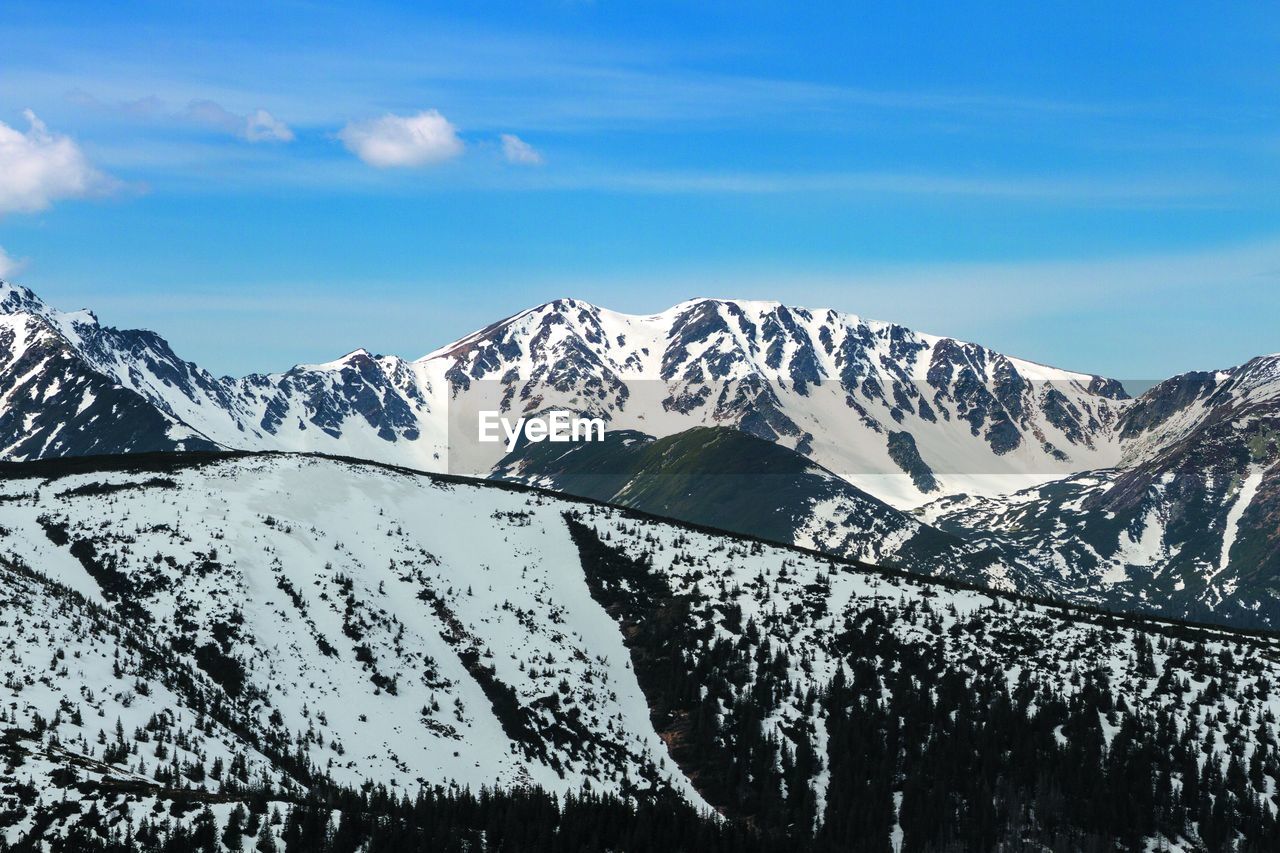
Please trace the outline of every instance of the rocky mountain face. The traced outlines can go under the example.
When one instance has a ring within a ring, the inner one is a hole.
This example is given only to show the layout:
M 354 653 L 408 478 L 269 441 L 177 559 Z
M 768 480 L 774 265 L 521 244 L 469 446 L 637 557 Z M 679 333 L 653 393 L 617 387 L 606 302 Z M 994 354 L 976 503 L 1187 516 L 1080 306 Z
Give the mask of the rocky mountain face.
M 352 454 L 423 467 L 443 448 L 443 422 L 436 430 L 422 428 L 428 410 L 423 390 L 427 383 L 410 364 L 392 357 L 374 357 L 361 349 L 329 364 L 300 366 L 279 375 L 252 375 L 242 379 L 220 378 L 181 358 L 156 333 L 104 327 L 90 311 L 62 312 L 47 305 L 29 290 L 0 282 L 0 414 L 1 458 L 18 460 L 98 453 L 212 449 L 285 449 Z
M 554 803 L 538 799 L 536 790 L 582 797 L 564 808 L 615 812 L 614 831 L 648 825 L 619 845 L 644 850 L 1265 849 L 1276 842 L 1280 649 L 1271 637 L 1038 603 L 666 522 L 625 509 L 562 498 L 550 493 L 303 455 L 150 455 L 12 464 L 0 471 L 0 640 L 6 653 L 0 706 L 0 833 L 11 843 L 39 838 L 53 849 L 501 850 L 524 827 L 522 850 L 576 849 Z M 679 844 L 665 835 L 681 802 L 691 815 L 711 807 L 724 818 L 688 824 Z M 483 806 L 461 790 L 498 786 Z
M 572 300 L 559 300 L 515 316 L 426 357 L 450 364 L 445 374 L 455 395 L 483 382 L 497 383 L 503 400 L 530 411 L 556 400 L 607 418 L 613 428 L 630 428 L 661 437 L 696 426 L 729 426 L 800 452 L 861 489 L 902 508 L 917 505 L 932 496 L 968 489 L 986 493 L 1112 463 L 1120 458 L 1114 432 L 1127 398 L 1117 382 L 1021 362 L 981 347 L 827 310 L 817 312 L 768 302 L 693 300 L 651 317 L 622 315 Z
M 164 359 L 173 355 L 163 341 L 151 333 L 105 331 L 88 311 L 66 314 L 49 309 L 30 292 L 0 284 L 0 458 L 27 459 L 75 455 L 215 448 L 215 444 L 162 407 L 162 401 L 138 386 L 161 374 L 172 382 L 190 382 L 184 365 L 180 371 Z M 146 368 L 133 371 L 121 368 L 123 358 L 137 358 Z
M 1010 495 L 993 498 L 946 498 L 926 508 L 926 518 L 975 544 L 996 547 L 1037 569 L 1051 593 L 1121 607 L 1262 627 L 1280 627 L 1280 356 L 1255 359 L 1234 370 L 1176 377 L 1144 394 L 1126 414 L 1120 429 L 1129 440 L 1123 468 L 1081 475 Z

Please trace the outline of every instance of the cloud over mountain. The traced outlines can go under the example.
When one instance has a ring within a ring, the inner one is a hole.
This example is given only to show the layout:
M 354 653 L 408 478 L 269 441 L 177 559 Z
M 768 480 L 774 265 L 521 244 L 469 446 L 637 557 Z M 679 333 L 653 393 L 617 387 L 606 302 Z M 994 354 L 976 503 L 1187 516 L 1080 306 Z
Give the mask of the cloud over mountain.
M 2 246 L 0 249 L 0 279 L 10 275 L 22 267 L 23 263 L 20 259 L 16 259 L 9 255 Z

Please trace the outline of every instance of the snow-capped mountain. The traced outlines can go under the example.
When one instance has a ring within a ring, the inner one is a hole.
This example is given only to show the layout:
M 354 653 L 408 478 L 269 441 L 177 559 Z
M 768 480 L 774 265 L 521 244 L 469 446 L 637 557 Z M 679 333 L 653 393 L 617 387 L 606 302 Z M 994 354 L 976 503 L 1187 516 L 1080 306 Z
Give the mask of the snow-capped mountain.
M 1049 594 L 1173 615 L 1273 628 L 1280 626 L 1280 478 L 1280 356 L 1260 357 L 1232 370 L 1177 376 L 1141 395 L 1120 422 L 1125 451 L 1124 467 L 1083 474 L 1006 496 L 945 498 L 925 508 L 926 519 L 974 544 L 995 547 L 1037 570 Z
M 62 313 L 49 308 L 28 290 L 0 283 L 0 458 L 19 459 L 171 449 L 209 449 L 216 445 L 174 412 L 167 397 L 195 406 L 197 398 L 209 392 L 222 397 L 206 409 L 219 412 L 228 400 L 220 384 L 177 359 L 160 337 L 148 332 L 121 332 L 101 326 L 91 312 Z
M 900 508 L 910 508 L 938 495 L 960 492 L 998 493 L 1070 473 L 1114 464 L 1120 457 L 1116 427 L 1127 397 L 1117 382 L 1036 365 L 974 345 L 827 310 L 812 311 L 776 303 L 698 299 L 653 316 L 623 315 L 573 300 L 560 300 L 526 311 L 428 355 L 424 362 L 446 362 L 451 394 L 464 393 L 483 381 L 497 384 L 488 396 L 511 406 L 535 410 L 548 404 L 571 405 L 608 419 L 612 428 L 634 429 L 660 438 L 696 426 L 730 426 L 799 451 L 854 485 Z
M 1124 416 L 1119 428 L 1124 449 L 1122 467 L 1135 467 L 1152 460 L 1217 425 L 1230 422 L 1247 427 L 1254 419 L 1272 417 L 1280 406 L 1280 353 L 1255 358 L 1237 367 L 1218 371 L 1181 374 L 1155 386 L 1138 398 Z
M 432 804 L 465 786 L 529 786 L 646 802 L 665 797 L 718 811 L 753 842 L 705 848 L 791 850 L 1048 848 L 1221 850 L 1242 837 L 1261 850 L 1275 842 L 1280 667 L 1274 638 L 1038 603 L 673 524 L 629 511 L 513 487 L 310 456 L 190 454 L 9 464 L 0 479 L 0 640 L 6 652 L 0 714 L 0 809 L 6 838 L 68 839 L 65 849 L 160 850 L 178 833 L 207 833 L 209 849 L 284 845 L 286 850 L 430 849 L 429 827 L 470 819 L 474 850 L 498 849 L 502 831 L 478 805 L 432 812 Z M 408 801 L 421 784 L 440 787 L 416 808 Z
M 1121 455 L 1117 425 L 1126 407 L 1125 394 L 1115 381 L 1043 367 L 969 344 L 827 310 L 813 311 L 773 303 L 698 299 L 651 316 L 624 315 L 574 300 L 559 300 L 522 312 L 413 361 L 358 350 L 332 363 L 299 366 L 283 374 L 220 379 L 176 356 L 158 335 L 104 328 L 90 312 L 59 313 L 22 288 L 0 284 L 0 308 L 10 325 L 42 328 L 70 363 L 127 392 L 128 405 L 150 404 L 160 420 L 131 432 L 146 436 L 145 449 L 207 445 L 250 450 L 281 449 L 355 456 L 422 469 L 484 476 L 502 457 L 502 446 L 477 444 L 474 413 L 484 407 L 525 415 L 557 407 L 604 417 L 612 429 L 635 429 L 661 438 L 696 426 L 730 426 L 796 450 L 863 490 L 903 509 L 955 492 L 993 494 L 1116 463 Z M 67 368 L 61 362 L 33 360 L 18 335 L 1 374 L 13 390 L 3 407 L 4 458 L 27 459 L 87 452 L 83 439 L 60 443 L 53 434 L 58 417 L 32 417 L 28 411 L 57 406 L 62 413 L 88 398 L 54 381 Z
M 444 422 L 431 420 L 423 395 L 428 386 L 420 368 L 393 357 L 374 357 L 361 349 L 326 365 L 301 365 L 282 374 L 221 379 L 177 356 L 162 338 L 152 332 L 118 330 L 101 324 L 91 311 L 64 312 L 51 308 L 27 289 L 0 283 L 0 456 L 16 460 L 99 453 L 225 448 L 254 450 L 285 449 L 349 454 L 440 470 Z

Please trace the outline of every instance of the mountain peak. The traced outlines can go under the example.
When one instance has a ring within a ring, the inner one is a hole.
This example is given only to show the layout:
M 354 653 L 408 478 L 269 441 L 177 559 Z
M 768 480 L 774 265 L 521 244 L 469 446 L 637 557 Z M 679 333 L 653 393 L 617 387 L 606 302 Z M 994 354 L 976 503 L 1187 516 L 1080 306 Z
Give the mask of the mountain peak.
M 0 280 L 0 314 L 32 314 L 62 323 L 99 324 L 96 314 L 91 310 L 86 308 L 71 312 L 62 311 L 51 306 L 30 289 L 7 281 Z
M 0 313 L 11 314 L 28 312 L 33 313 L 43 313 L 51 309 L 30 289 L 0 279 Z
M 349 366 L 362 364 L 382 359 L 384 356 L 374 354 L 365 348 L 361 347 L 347 353 L 340 357 L 326 362 L 296 365 L 290 372 L 309 371 L 339 371 Z
M 741 309 L 750 309 L 762 313 L 773 311 L 786 306 L 781 301 L 771 300 L 760 300 L 720 297 L 701 296 L 688 299 L 661 313 L 668 313 L 680 311 L 690 307 L 695 307 L 708 304 L 721 307 L 734 306 Z

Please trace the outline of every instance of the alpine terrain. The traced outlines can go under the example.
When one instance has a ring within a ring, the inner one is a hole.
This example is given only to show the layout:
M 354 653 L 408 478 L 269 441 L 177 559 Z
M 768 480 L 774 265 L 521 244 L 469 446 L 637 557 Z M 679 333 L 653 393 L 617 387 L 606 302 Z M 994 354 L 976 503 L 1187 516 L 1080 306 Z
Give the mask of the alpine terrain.
M 510 479 L 867 561 L 972 581 L 1010 591 L 1245 626 L 1280 625 L 1280 537 L 1276 494 L 1280 356 L 1258 358 L 1237 368 L 1175 377 L 1131 400 L 1115 380 L 1045 367 L 970 344 L 835 312 L 759 302 L 697 299 L 652 316 L 628 316 L 566 298 L 522 312 L 412 361 L 358 350 L 330 363 L 296 367 L 282 374 L 219 378 L 180 358 L 157 334 L 104 327 L 91 312 L 59 312 L 22 287 L 0 284 L 0 457 L 21 460 L 108 453 L 228 449 L 318 452 L 380 461 L 419 470 Z M 602 418 L 608 426 L 604 443 L 520 445 L 477 442 L 476 415 L 490 409 L 517 418 L 559 409 Z
M 1276 847 L 1280 647 L 1272 636 L 1088 610 L 894 572 L 523 487 L 433 475 L 363 462 L 303 455 L 188 453 L 10 463 L 0 479 L 0 587 L 6 699 L 0 707 L 0 826 L 12 849 L 89 850 L 971 850 L 1267 850 Z

